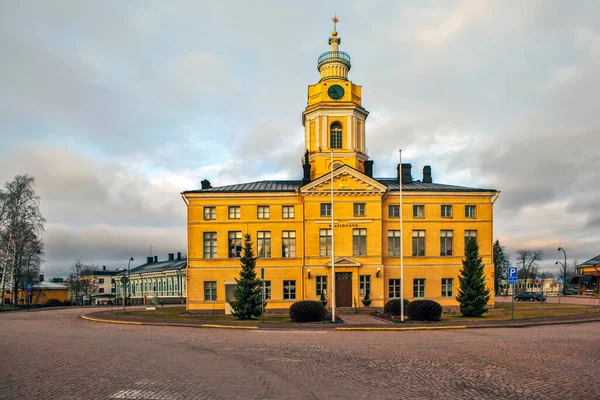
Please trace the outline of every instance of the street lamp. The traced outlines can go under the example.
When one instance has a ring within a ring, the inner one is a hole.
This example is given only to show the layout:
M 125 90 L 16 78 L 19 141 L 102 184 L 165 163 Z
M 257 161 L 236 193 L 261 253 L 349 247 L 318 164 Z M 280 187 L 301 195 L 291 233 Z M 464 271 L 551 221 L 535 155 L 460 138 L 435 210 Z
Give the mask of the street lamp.
M 566 251 L 561 247 L 560 247 L 556 250 L 558 251 L 562 251 L 564 254 L 563 274 L 563 296 L 566 296 L 566 287 L 567 281 L 566 283 L 567 277 L 567 260 Z
M 132 257 L 131 256 L 128 263 L 128 267 L 127 272 L 128 273 L 127 278 L 128 278 L 127 285 L 128 285 L 127 292 L 127 297 L 129 304 L 130 302 L 131 283 L 130 281 L 130 265 L 131 261 L 134 261 L 134 258 Z

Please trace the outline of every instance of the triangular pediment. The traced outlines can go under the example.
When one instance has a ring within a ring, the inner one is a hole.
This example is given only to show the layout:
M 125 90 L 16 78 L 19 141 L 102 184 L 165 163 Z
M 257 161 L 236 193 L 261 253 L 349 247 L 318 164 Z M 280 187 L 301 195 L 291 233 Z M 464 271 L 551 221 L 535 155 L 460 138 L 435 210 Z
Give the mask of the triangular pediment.
M 351 259 L 345 257 L 341 257 L 335 260 L 335 266 L 338 267 L 348 266 L 351 267 L 358 267 L 362 265 L 361 263 Z M 326 264 L 329 267 L 331 267 L 331 261 Z
M 387 192 L 388 188 L 384 185 L 347 165 L 344 165 L 334 170 L 333 177 L 334 194 L 342 195 L 347 194 L 383 194 Z M 301 194 L 311 194 L 322 195 L 331 193 L 331 173 L 328 173 L 300 188 Z

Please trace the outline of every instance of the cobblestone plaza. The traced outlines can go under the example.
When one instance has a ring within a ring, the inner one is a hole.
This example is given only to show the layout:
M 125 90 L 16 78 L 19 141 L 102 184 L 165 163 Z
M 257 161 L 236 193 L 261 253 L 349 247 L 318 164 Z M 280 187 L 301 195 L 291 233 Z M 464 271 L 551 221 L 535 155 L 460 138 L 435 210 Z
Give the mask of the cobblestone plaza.
M 19 367 L 5 370 L 0 381 L 0 399 L 171 399 L 329 399 L 432 399 L 436 398 L 485 399 L 562 399 L 593 398 L 594 387 L 581 382 L 594 382 L 600 369 L 600 323 L 550 326 L 521 329 L 493 329 L 399 332 L 273 331 L 248 331 L 121 325 L 90 322 L 78 318 L 85 309 L 8 313 L 0 315 L 0 353 L 4 360 L 13 360 Z

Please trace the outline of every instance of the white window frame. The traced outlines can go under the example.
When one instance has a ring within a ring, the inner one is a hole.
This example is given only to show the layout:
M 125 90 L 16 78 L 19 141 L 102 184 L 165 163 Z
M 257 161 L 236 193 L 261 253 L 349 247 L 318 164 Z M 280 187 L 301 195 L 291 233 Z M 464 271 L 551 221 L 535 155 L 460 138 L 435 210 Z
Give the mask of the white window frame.
M 268 206 L 258 206 L 257 209 L 257 218 L 260 219 L 270 219 L 270 207 Z
M 228 209 L 228 215 L 229 219 L 240 219 L 241 217 L 241 207 L 239 206 L 229 206 Z
M 216 220 L 216 207 L 212 206 L 210 207 L 204 207 L 204 220 Z

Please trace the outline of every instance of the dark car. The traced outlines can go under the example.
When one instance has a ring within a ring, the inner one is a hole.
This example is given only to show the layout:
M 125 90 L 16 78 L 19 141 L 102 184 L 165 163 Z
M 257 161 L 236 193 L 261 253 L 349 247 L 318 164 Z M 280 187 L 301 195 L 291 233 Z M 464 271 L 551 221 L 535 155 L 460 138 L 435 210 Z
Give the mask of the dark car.
M 546 296 L 539 292 L 524 292 L 517 294 L 514 298 L 515 301 L 546 301 Z
M 575 295 L 579 294 L 579 292 L 577 288 L 567 288 L 566 290 L 566 294 L 569 295 Z

